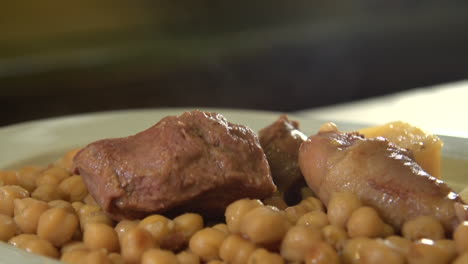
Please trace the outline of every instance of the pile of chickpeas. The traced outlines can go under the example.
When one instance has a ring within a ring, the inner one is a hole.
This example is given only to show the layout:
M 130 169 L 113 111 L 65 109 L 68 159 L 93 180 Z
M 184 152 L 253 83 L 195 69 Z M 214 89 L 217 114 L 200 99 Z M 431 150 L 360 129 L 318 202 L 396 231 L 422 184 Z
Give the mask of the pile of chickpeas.
M 126 263 L 159 264 L 172 263 L 179 264 L 218 263 L 247 264 L 305 263 L 309 264 L 364 263 L 396 263 L 455 264 L 468 263 L 468 222 L 461 223 L 452 234 L 448 234 L 440 222 L 434 216 L 420 216 L 406 222 L 398 233 L 382 219 L 374 208 L 363 205 L 357 196 L 347 192 L 335 193 L 326 207 L 306 189 L 303 193 L 303 199 L 298 205 L 287 207 L 279 196 L 263 201 L 250 199 L 237 200 L 226 207 L 224 223 L 205 223 L 201 215 L 189 212 L 170 219 L 162 215 L 154 214 L 140 220 L 123 220 L 116 223 L 106 215 L 89 194 L 81 176 L 73 174 L 70 169 L 75 150 L 68 153 L 55 163 L 46 168 L 29 166 L 16 171 L 0 171 L 0 240 L 33 253 L 61 260 L 66 263 L 106 263 L 115 264 Z

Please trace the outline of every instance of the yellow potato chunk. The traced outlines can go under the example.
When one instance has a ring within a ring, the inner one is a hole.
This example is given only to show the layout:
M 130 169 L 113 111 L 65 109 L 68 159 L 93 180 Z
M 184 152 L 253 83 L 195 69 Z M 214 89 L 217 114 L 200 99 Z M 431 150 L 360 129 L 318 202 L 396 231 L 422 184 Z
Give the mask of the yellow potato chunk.
M 427 172 L 434 177 L 440 178 L 441 160 L 441 151 L 443 143 L 439 137 L 425 132 L 419 128 L 401 121 L 396 121 L 379 126 L 371 127 L 359 130 L 359 133 L 363 134 L 366 138 L 381 137 L 385 137 L 391 142 L 401 147 L 409 150 L 413 153 L 413 157 L 418 164 Z

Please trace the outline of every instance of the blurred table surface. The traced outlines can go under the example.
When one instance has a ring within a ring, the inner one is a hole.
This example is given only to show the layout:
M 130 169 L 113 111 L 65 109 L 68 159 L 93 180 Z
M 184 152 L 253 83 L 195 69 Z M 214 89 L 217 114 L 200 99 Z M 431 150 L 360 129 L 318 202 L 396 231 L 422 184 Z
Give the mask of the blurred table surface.
M 323 120 L 329 120 L 337 122 L 348 122 L 374 125 L 399 120 L 405 121 L 418 126 L 429 132 L 445 135 L 461 137 L 468 137 L 468 123 L 465 116 L 468 111 L 468 80 L 434 86 L 420 88 L 380 97 L 323 107 L 310 109 L 297 112 L 299 115 L 311 118 Z

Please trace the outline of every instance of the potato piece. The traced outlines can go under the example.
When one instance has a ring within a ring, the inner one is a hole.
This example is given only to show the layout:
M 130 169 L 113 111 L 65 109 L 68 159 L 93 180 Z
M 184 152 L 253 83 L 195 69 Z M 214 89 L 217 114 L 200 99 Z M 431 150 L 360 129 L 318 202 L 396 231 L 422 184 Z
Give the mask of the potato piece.
M 425 132 L 419 128 L 401 121 L 396 121 L 379 126 L 371 127 L 359 130 L 358 132 L 369 138 L 377 137 L 381 136 L 386 138 L 391 142 L 403 148 L 405 148 L 411 151 L 415 160 L 426 172 L 435 177 L 440 178 L 441 160 L 441 151 L 443 144 L 442 140 L 434 135 Z

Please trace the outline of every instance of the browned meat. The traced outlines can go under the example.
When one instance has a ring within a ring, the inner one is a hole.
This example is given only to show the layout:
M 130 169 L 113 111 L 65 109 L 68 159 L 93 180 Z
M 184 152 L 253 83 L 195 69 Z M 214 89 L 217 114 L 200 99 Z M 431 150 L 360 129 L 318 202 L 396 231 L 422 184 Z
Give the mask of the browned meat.
M 298 164 L 298 154 L 300 145 L 308 138 L 298 128 L 299 125 L 297 121 L 289 120 L 286 115 L 282 115 L 279 119 L 269 126 L 261 130 L 259 134 L 260 143 L 264 150 L 271 168 L 272 177 L 279 190 L 287 204 L 292 205 L 298 203 L 301 199 L 300 192 L 300 188 L 306 186 L 305 181 Z
M 323 132 L 309 138 L 300 148 L 299 159 L 299 164 L 308 184 L 326 205 L 329 200 L 331 194 L 338 191 L 348 190 L 357 194 L 364 203 L 375 207 L 386 221 L 399 229 L 406 220 L 421 215 L 432 215 L 437 217 L 444 225 L 447 231 L 451 231 L 458 222 L 466 218 L 463 206 L 459 202 L 458 196 L 444 182 L 433 177 L 424 172 L 418 164 L 414 162 L 407 151 L 396 146 L 383 138 L 365 139 L 357 134 L 334 132 Z
M 133 136 L 124 138 L 100 140 L 89 145 L 79 152 L 74 159 L 75 171 L 82 175 L 90 192 L 103 209 L 116 219 L 129 218 L 138 218 L 156 212 L 160 213 L 170 210 L 183 210 L 213 214 L 222 213 L 227 205 L 237 199 L 245 197 L 256 198 L 264 198 L 272 194 L 276 189 L 271 178 L 269 166 L 255 134 L 252 130 L 244 126 L 229 123 L 220 114 L 195 111 L 183 113 L 179 117 L 172 116 L 166 117 L 152 127 Z

